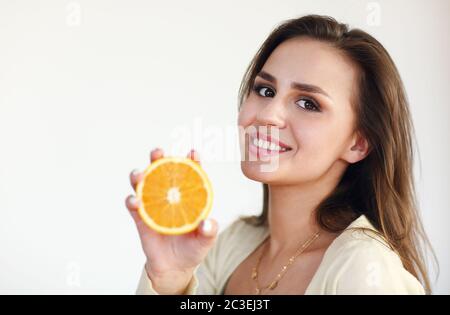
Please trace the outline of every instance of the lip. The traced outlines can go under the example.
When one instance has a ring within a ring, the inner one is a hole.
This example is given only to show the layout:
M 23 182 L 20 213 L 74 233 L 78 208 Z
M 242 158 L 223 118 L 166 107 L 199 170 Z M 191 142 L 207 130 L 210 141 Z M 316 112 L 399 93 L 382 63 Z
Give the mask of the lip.
M 250 139 L 251 141 L 255 138 L 261 139 L 266 141 L 274 143 L 283 148 L 287 150 L 291 150 L 292 148 L 286 144 L 279 140 L 274 138 L 269 135 L 264 134 L 258 131 L 257 132 L 250 134 Z
M 251 154 L 259 159 L 263 157 L 268 157 L 280 155 L 284 153 L 288 152 L 292 150 L 293 149 L 282 142 L 271 137 L 267 135 L 256 132 L 255 133 L 249 134 L 249 138 L 248 149 Z M 279 145 L 281 147 L 287 149 L 284 151 L 265 149 L 258 147 L 253 144 L 253 140 L 256 138 L 259 138 L 263 140 L 272 142 Z

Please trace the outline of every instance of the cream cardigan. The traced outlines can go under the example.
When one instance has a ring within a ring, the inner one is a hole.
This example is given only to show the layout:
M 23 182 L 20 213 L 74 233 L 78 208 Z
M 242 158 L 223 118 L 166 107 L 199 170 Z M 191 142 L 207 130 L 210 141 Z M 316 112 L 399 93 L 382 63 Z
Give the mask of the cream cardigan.
M 375 235 L 349 229 L 361 227 L 375 229 L 366 217 L 362 215 L 347 227 L 331 244 L 327 249 L 317 270 L 306 290 L 305 294 L 425 294 L 424 289 L 418 280 L 404 268 L 398 255 L 386 246 L 380 238 L 374 239 Z M 237 266 L 255 250 L 269 234 L 267 226 L 257 227 L 248 224 L 239 219 L 219 234 L 217 241 L 204 260 L 194 271 L 194 275 L 184 294 L 223 294 L 228 280 Z M 152 287 L 152 283 L 143 269 L 136 294 L 158 294 Z

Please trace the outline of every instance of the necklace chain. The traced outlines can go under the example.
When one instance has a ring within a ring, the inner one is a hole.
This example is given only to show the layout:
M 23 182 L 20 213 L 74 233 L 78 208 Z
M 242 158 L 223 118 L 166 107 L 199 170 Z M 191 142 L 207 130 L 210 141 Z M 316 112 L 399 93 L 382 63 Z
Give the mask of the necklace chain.
M 319 237 L 320 233 L 316 232 L 312 237 L 302 244 L 302 246 L 298 249 L 294 255 L 290 257 L 288 263 L 283 266 L 277 276 L 268 285 L 261 287 L 259 283 L 258 272 L 259 266 L 266 248 L 267 246 L 267 242 L 263 249 L 255 267 L 253 268 L 251 277 L 255 282 L 256 286 L 255 293 L 257 294 L 261 294 L 263 290 L 269 289 L 272 290 L 276 288 L 280 280 L 284 275 L 288 269 L 293 263 L 298 256 L 305 250 Z

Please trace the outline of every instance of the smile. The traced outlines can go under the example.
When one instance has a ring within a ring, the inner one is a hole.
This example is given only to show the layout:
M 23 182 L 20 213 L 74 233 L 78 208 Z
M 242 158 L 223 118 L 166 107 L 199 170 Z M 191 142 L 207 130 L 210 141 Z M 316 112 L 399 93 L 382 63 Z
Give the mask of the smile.
M 274 139 L 267 135 L 260 133 L 255 133 L 250 135 L 249 144 L 249 152 L 258 157 L 259 158 L 262 156 L 272 156 L 280 154 L 291 150 L 293 149 L 282 142 L 276 139 Z
M 288 149 L 283 147 L 283 148 L 276 144 L 272 142 L 271 142 L 256 138 L 253 138 L 252 143 L 255 146 L 266 150 L 275 151 L 287 151 Z

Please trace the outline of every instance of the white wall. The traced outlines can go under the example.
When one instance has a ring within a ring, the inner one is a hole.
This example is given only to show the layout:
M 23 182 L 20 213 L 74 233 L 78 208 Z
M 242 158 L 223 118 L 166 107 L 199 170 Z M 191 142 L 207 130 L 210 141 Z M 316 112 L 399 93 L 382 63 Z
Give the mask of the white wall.
M 174 134 L 184 125 L 188 131 L 200 130 L 214 136 L 214 128 L 222 131 L 236 123 L 237 90 L 244 71 L 259 46 L 275 25 L 285 19 L 309 13 L 326 14 L 370 32 L 384 44 L 396 62 L 407 88 L 421 152 L 422 174 L 417 173 L 418 191 L 426 227 L 440 260 L 441 274 L 434 286 L 436 293 L 450 293 L 449 220 L 449 155 L 450 49 L 449 24 L 450 1 L 301 1 L 297 0 L 207 1 L 109 1 L 105 0 L 51 1 L 12 1 L 0 0 L 0 293 L 134 293 L 143 262 L 143 256 L 135 229 L 124 205 L 124 197 L 130 193 L 128 174 L 133 167 L 146 167 L 150 149 L 158 145 L 167 150 L 180 140 Z M 245 178 L 241 173 L 238 159 L 222 159 L 203 157 L 203 165 L 213 181 L 215 196 L 212 216 L 218 219 L 222 229 L 239 214 L 260 212 L 262 186 Z M 194 144 L 187 139 L 183 155 Z

